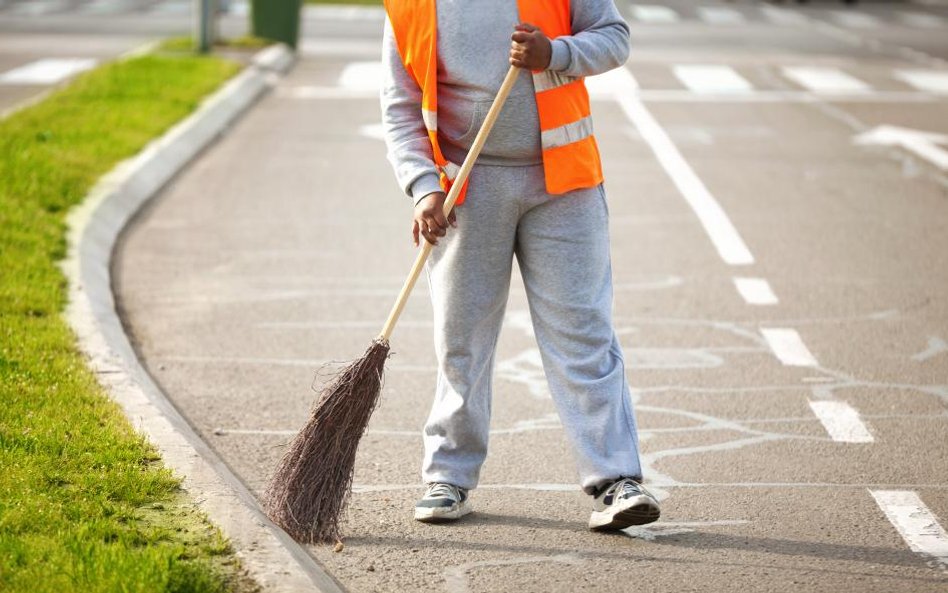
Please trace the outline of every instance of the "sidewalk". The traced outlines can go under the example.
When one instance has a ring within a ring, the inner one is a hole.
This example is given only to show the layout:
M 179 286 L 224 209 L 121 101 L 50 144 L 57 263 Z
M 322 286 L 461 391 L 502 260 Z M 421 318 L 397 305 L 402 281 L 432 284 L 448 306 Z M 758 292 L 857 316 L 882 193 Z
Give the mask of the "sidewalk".
M 895 578 L 911 580 L 914 591 L 938 590 L 944 583 L 897 539 L 880 515 L 869 538 L 859 527 L 875 506 L 863 487 L 817 488 L 841 475 L 852 484 L 867 480 L 847 469 L 854 458 L 838 453 L 817 422 L 795 423 L 808 413 L 802 381 L 819 370 L 781 367 L 763 342 L 741 325 L 715 322 L 742 316 L 728 273 L 643 143 L 628 142 L 627 123 L 614 104 L 596 106 L 597 132 L 605 156 L 613 225 L 618 324 L 636 394 L 648 478 L 666 501 L 662 522 L 611 536 L 586 531 L 590 500 L 578 490 L 574 468 L 539 367 L 520 279 L 515 277 L 499 351 L 491 449 L 474 501 L 477 512 L 454 526 L 430 526 L 411 521 L 412 504 L 420 493 L 421 430 L 431 399 L 435 372 L 426 286 L 420 283 L 395 333 L 382 401 L 359 451 L 343 551 L 314 546 L 313 553 L 350 591 L 447 591 L 729 590 L 739 574 L 745 590 L 852 590 Z M 116 262 L 116 287 L 129 331 L 151 373 L 201 434 L 256 493 L 260 494 L 286 443 L 305 420 L 315 394 L 310 389 L 314 371 L 324 363 L 357 357 L 377 334 L 414 256 L 408 237 L 410 204 L 398 191 L 377 134 L 378 106 L 370 92 L 338 93 L 314 92 L 336 85 L 349 59 L 304 56 L 290 75 L 213 148 L 193 163 L 127 233 Z M 726 399 L 701 394 L 698 388 L 726 389 L 733 384 L 747 390 Z M 833 508 L 828 518 L 813 512 L 814 497 Z

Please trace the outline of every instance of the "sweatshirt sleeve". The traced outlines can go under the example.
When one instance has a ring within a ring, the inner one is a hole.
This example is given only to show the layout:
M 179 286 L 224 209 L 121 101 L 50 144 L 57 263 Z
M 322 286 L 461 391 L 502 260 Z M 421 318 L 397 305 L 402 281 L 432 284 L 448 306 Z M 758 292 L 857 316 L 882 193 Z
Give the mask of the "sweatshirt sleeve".
M 572 35 L 558 37 L 552 41 L 552 55 L 549 70 L 558 71 L 568 76 L 583 77 L 599 74 L 623 65 L 627 61 L 630 50 L 630 29 L 619 13 L 613 0 L 571 0 Z
M 386 18 L 382 49 L 382 63 L 383 77 L 380 95 L 383 127 L 388 159 L 394 169 L 397 180 L 404 192 L 416 202 L 433 191 L 442 191 L 436 166 L 433 159 L 431 146 L 422 116 L 421 106 L 422 94 L 420 88 L 406 70 L 401 60 L 390 22 Z

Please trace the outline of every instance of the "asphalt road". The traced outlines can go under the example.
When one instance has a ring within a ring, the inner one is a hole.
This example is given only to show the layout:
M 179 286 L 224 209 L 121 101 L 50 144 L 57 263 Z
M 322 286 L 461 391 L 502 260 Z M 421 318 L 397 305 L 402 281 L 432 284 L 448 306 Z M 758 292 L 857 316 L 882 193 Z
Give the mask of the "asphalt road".
M 315 546 L 312 553 L 351 591 L 748 591 L 945 591 L 948 584 L 948 66 L 948 8 L 938 3 L 871 2 L 850 10 L 839 4 L 665 3 L 621 7 L 633 26 L 634 52 L 626 68 L 590 82 L 610 201 L 617 321 L 641 430 L 647 481 L 663 500 L 663 521 L 610 536 L 585 531 L 590 502 L 577 488 L 574 467 L 545 387 L 520 281 L 514 282 L 497 363 L 491 450 L 474 501 L 478 512 L 449 527 L 412 522 L 412 503 L 420 493 L 421 431 L 435 383 L 429 306 L 422 282 L 396 331 L 382 401 L 360 449 L 343 551 Z M 376 11 L 329 14 L 307 21 L 301 61 L 267 98 L 175 181 L 126 234 L 118 253 L 116 289 L 127 326 L 151 372 L 208 442 L 257 493 L 312 404 L 312 375 L 325 364 L 358 356 L 377 333 L 414 256 L 407 234 L 410 208 L 396 187 L 378 136 L 377 65 L 380 13 Z

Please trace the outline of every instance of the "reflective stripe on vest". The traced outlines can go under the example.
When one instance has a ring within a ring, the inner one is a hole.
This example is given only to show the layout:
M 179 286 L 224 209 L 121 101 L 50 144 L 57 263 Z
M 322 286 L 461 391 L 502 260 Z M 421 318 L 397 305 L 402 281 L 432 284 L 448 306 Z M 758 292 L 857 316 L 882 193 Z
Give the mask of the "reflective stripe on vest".
M 550 71 L 540 71 L 533 74 L 539 120 L 546 189 L 550 194 L 562 194 L 575 189 L 594 187 L 603 180 L 600 158 L 593 132 L 588 94 L 582 79 Z M 445 159 L 440 149 L 437 132 L 437 31 L 436 0 L 384 0 L 385 8 L 392 26 L 403 65 L 422 91 L 422 115 L 432 147 L 433 158 L 438 167 L 443 187 L 447 192 L 460 167 Z M 570 0 L 518 0 L 519 20 L 536 25 L 551 39 L 571 34 Z M 466 187 L 456 203 L 462 204 Z

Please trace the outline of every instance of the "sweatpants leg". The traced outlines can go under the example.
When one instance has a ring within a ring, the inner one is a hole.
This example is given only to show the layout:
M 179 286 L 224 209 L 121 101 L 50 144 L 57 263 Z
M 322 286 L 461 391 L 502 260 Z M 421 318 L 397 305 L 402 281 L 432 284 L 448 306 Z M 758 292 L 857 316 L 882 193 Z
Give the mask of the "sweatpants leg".
M 607 482 L 623 476 L 641 478 L 636 424 L 624 367 L 623 355 L 612 325 L 613 294 L 608 232 L 608 215 L 603 188 L 597 187 L 541 200 L 521 216 L 517 233 L 516 254 L 526 288 L 534 329 L 551 393 L 577 460 L 581 486 L 588 493 Z M 538 194 L 544 193 L 541 177 L 532 184 Z
M 434 311 L 434 342 L 439 366 L 435 399 L 424 430 L 425 454 L 421 476 L 425 482 L 445 482 L 469 489 L 477 485 L 480 469 L 487 452 L 491 405 L 491 385 L 495 348 L 503 318 L 508 294 L 518 213 L 518 197 L 522 184 L 523 168 L 515 167 L 477 166 L 472 170 L 465 202 L 457 211 L 458 228 L 450 230 L 433 250 L 427 265 L 430 292 Z

